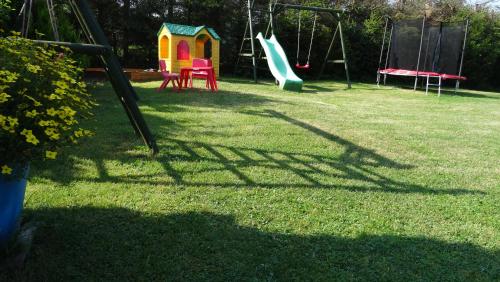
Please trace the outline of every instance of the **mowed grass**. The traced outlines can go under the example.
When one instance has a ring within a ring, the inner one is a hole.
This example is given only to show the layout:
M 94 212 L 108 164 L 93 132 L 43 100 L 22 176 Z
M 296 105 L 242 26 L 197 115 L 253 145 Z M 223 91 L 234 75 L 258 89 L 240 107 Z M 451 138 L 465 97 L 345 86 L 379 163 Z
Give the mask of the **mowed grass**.
M 433 93 L 426 97 L 423 92 L 355 83 L 350 91 L 337 82 L 309 82 L 301 94 L 280 91 L 269 81 L 256 85 L 244 80 L 227 78 L 221 80 L 218 94 L 195 90 L 154 92 L 160 82 L 135 84 L 143 113 L 159 144 L 160 153 L 153 158 L 137 139 L 109 84 L 93 89 L 99 103 L 94 120 L 87 124 L 96 130 L 96 136 L 75 148 L 67 149 L 58 161 L 33 165 L 26 200 L 26 217 L 40 224 L 26 268 L 18 273 L 0 274 L 0 279 L 68 281 L 73 280 L 253 281 L 398 280 L 451 281 L 500 280 L 500 93 L 464 91 L 454 95 L 446 93 L 439 98 Z

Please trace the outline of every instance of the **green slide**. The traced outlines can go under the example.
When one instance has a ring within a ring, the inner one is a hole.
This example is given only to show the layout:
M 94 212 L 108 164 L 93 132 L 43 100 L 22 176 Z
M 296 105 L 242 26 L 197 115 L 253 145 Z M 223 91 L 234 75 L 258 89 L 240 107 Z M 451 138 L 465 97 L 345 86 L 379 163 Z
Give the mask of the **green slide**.
M 279 43 L 273 34 L 270 39 L 265 39 L 261 32 L 257 36 L 265 52 L 270 70 L 273 75 L 279 82 L 279 87 L 284 90 L 297 91 L 301 91 L 303 84 L 303 80 L 298 77 L 293 71 L 288 61 L 285 53 L 282 47 Z

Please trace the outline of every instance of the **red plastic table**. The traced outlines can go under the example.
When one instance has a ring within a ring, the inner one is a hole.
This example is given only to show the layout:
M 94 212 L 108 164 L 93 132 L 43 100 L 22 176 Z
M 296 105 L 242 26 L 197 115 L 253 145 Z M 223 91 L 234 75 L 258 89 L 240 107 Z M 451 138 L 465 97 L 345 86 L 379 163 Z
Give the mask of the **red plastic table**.
M 183 67 L 182 69 L 181 67 L 180 78 L 180 89 L 185 88 L 187 88 L 190 72 L 195 71 L 203 71 L 207 72 L 209 85 L 212 92 L 217 91 L 218 89 L 215 72 L 213 67 Z

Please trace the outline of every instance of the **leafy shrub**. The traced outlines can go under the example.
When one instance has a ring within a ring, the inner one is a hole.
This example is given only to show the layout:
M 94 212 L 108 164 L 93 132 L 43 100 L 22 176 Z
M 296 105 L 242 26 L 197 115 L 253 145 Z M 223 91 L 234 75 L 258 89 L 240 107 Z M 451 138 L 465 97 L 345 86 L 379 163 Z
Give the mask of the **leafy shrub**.
M 87 91 L 85 83 L 77 80 L 81 75 L 82 70 L 76 67 L 76 62 L 69 57 L 63 55 L 53 48 L 48 46 L 36 45 L 30 41 L 14 35 L 0 39 L 0 175 L 11 175 L 15 166 L 21 166 L 33 160 L 39 160 L 56 159 L 58 151 L 61 147 L 70 144 L 76 144 L 80 138 L 91 135 L 90 131 L 80 128 L 78 119 L 87 118 L 91 116 L 90 111 L 94 104 L 93 100 Z M 69 49 L 63 51 L 69 54 Z
M 12 11 L 11 4 L 11 0 L 0 0 L 0 25 L 3 25 L 4 21 L 6 21 L 9 17 L 10 12 Z

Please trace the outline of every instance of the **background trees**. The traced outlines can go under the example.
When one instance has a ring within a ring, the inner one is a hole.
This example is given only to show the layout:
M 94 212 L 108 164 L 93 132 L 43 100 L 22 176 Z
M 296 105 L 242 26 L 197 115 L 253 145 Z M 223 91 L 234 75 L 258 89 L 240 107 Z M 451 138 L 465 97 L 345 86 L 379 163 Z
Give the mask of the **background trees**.
M 378 56 L 384 24 L 384 16 L 388 15 L 395 18 L 421 17 L 424 13 L 435 20 L 462 20 L 468 17 L 471 21 L 471 25 L 466 53 L 464 74 L 471 79 L 466 83 L 468 87 L 491 88 L 500 88 L 500 14 L 491 8 L 467 5 L 464 0 L 342 0 L 336 1 L 314 0 L 282 0 L 281 2 L 301 3 L 322 6 L 334 6 L 346 8 L 350 13 L 346 14 L 345 31 L 348 43 L 352 77 L 358 80 L 373 80 L 378 61 Z M 223 39 L 222 43 L 221 70 L 227 74 L 232 72 L 245 27 L 246 21 L 246 0 L 90 0 L 98 18 L 116 52 L 126 67 L 155 68 L 157 64 L 157 41 L 156 34 L 162 23 L 166 21 L 183 24 L 196 25 L 207 25 L 215 28 Z M 295 57 L 297 20 L 297 12 L 289 11 L 278 17 L 277 34 L 292 59 Z M 313 74 L 320 69 L 319 63 L 323 58 L 333 30 L 333 19 L 323 15 L 319 21 L 319 26 L 312 57 L 312 71 L 301 75 Z M 63 0 L 57 0 L 57 11 L 64 40 L 74 40 L 82 35 L 75 28 L 74 19 Z M 50 29 L 47 24 L 47 16 L 42 7 L 45 1 L 36 1 L 40 7 L 36 10 L 35 21 L 37 29 L 33 31 L 35 37 L 50 38 Z M 10 18 L 2 25 L 15 28 L 15 13 L 10 13 L 3 5 L 10 3 L 18 12 L 23 0 L 0 0 L 0 20 Z M 313 13 L 303 13 L 304 27 L 303 46 L 307 47 L 312 25 Z M 342 68 L 328 68 L 328 73 L 342 75 Z M 256 0 L 266 7 L 268 0 Z M 96 60 L 89 64 L 97 64 Z

